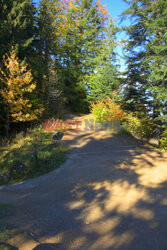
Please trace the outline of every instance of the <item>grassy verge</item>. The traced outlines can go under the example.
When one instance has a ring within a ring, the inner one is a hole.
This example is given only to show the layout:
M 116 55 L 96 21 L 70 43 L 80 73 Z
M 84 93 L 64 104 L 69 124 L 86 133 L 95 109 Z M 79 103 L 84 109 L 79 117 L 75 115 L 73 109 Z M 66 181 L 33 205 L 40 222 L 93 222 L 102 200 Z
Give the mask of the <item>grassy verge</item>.
M 130 131 L 126 125 L 122 125 L 120 130 L 119 133 L 121 135 L 133 138 L 135 138 Z
M 47 173 L 52 170 L 59 167 L 66 159 L 67 147 L 64 146 L 52 141 L 52 135 L 51 137 L 52 132 L 47 132 L 42 129 L 34 129 L 36 130 L 29 131 L 25 137 L 21 134 L 16 136 L 11 145 L 4 147 L 0 147 L 0 160 L 1 164 L 0 173 L 0 185 L 7 184 L 11 184 L 23 181 L 26 179 L 35 177 Z

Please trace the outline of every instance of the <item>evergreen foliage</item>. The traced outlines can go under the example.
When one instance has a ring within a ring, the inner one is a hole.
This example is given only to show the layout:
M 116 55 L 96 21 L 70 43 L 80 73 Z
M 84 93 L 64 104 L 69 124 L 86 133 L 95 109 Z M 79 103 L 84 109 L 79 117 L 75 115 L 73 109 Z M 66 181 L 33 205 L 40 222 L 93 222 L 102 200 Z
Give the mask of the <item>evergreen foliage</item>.
M 124 90 L 125 106 L 128 110 L 139 112 L 139 116 L 144 115 L 145 113 L 149 114 L 158 126 L 165 127 L 167 124 L 167 106 L 166 63 L 166 51 L 167 45 L 166 41 L 167 23 L 166 13 L 167 9 L 167 2 L 163 0 L 155 1 L 157 0 L 135 0 L 131 1 L 127 0 L 125 2 L 129 3 L 130 7 L 122 14 L 124 18 L 129 16 L 131 19 L 131 25 L 123 29 L 127 31 L 128 40 L 127 38 L 125 49 L 127 61 L 127 68 L 126 77 L 124 82 L 125 86 Z
M 2 0 L 0 3 L 1 14 L 0 17 L 0 59 L 2 59 L 2 56 L 10 50 L 13 45 L 21 59 L 25 59 L 27 57 L 31 57 L 32 54 L 34 50 L 35 30 L 35 9 L 33 5 L 31 0 L 13 0 L 5 1 L 7 0 Z
M 133 113 L 141 120 L 145 117 L 150 118 L 156 126 L 162 130 L 167 126 L 167 59 L 166 55 L 167 49 L 167 2 L 164 0 L 124 0 L 129 4 L 129 8 L 122 14 L 123 18 L 130 17 L 131 23 L 128 27 L 123 27 L 127 34 L 124 50 L 127 64 L 127 69 L 123 76 L 120 76 L 118 70 L 115 49 L 117 45 L 116 35 L 118 30 L 105 7 L 99 0 L 40 0 L 39 4 L 35 7 L 34 3 L 30 0 L 1 0 L 0 5 L 1 12 L 0 19 L 0 64 L 1 72 L 7 73 L 3 61 L 4 54 L 14 53 L 17 58 L 23 62 L 22 67 L 27 67 L 30 71 L 35 83 L 35 91 L 25 95 L 28 99 L 30 105 L 37 107 L 39 103 L 46 108 L 42 118 L 53 116 L 59 116 L 63 109 L 64 105 L 77 112 L 88 112 L 92 103 L 98 103 L 102 102 L 108 98 L 114 99 L 116 104 Z M 7 92 L 3 77 L 1 75 L 0 84 L 0 93 L 1 97 L 0 106 L 0 116 L 1 126 L 4 127 L 6 123 L 8 99 L 10 99 Z M 16 90 L 24 87 L 18 81 L 12 88 Z M 18 96 L 15 92 L 14 97 L 15 101 L 19 100 Z M 24 74 L 18 69 L 19 74 L 24 78 Z M 25 120 L 24 115 L 19 119 Z M 16 115 L 19 118 L 19 110 Z

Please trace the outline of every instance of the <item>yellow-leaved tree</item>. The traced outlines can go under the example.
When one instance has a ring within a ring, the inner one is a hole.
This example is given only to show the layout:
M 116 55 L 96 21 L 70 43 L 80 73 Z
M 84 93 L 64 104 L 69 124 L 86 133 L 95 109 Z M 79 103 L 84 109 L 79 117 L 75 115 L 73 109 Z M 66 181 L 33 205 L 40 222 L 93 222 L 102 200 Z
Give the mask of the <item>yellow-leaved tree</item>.
M 1 103 L 2 101 L 6 108 L 6 136 L 8 137 L 9 130 L 9 126 L 11 122 L 24 122 L 33 120 L 37 118 L 39 114 L 43 111 L 42 107 L 35 109 L 32 104 L 30 99 L 27 94 L 28 92 L 31 93 L 36 88 L 36 84 L 33 80 L 33 77 L 30 69 L 28 69 L 28 64 L 22 65 L 13 49 L 9 54 L 5 54 L 3 58 L 2 65 L 0 68 L 0 80 L 1 86 L 0 93 L 2 97 Z

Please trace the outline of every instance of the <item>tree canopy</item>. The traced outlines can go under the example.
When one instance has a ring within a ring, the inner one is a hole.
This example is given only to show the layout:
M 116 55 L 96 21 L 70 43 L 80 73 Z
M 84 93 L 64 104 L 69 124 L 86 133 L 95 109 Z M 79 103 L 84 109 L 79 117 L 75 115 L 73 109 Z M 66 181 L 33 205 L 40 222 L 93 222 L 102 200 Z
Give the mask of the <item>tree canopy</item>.
M 9 105 L 9 95 L 13 92 L 15 104 L 27 99 L 32 113 L 34 107 L 42 106 L 44 111 L 41 117 L 59 116 L 63 109 L 69 108 L 73 111 L 82 113 L 90 110 L 92 105 L 100 102 L 109 98 L 114 99 L 115 105 L 119 105 L 127 112 L 133 112 L 138 118 L 149 117 L 155 125 L 163 130 L 167 124 L 167 59 L 166 55 L 167 49 L 167 2 L 163 0 L 124 0 L 130 5 L 122 14 L 122 18 L 130 18 L 130 25 L 123 28 L 117 27 L 108 12 L 106 6 L 101 4 L 100 0 L 40 0 L 37 6 L 30 0 L 1 0 L 0 5 L 1 12 L 0 19 L 0 63 L 1 73 L 4 72 L 6 78 L 0 77 L 0 93 L 1 97 L 0 108 L 1 127 L 4 128 L 10 114 L 5 107 Z M 116 48 L 118 46 L 117 31 L 126 31 L 127 37 L 124 42 L 124 51 L 126 63 L 126 72 L 119 72 Z M 19 64 L 16 75 L 9 74 L 11 68 L 4 64 L 3 56 L 7 54 L 11 56 L 8 62 L 13 60 L 13 65 Z M 24 85 L 26 77 L 31 74 L 30 89 L 31 82 L 35 82 L 35 89 L 31 93 L 26 93 Z M 21 111 L 17 110 L 14 115 L 18 118 Z M 23 113 L 19 120 L 25 121 Z M 19 91 L 24 91 L 24 99 L 21 95 Z M 26 66 L 27 76 L 23 73 Z M 10 112 L 14 123 L 14 117 L 11 110 Z M 11 78 L 15 79 L 10 86 Z

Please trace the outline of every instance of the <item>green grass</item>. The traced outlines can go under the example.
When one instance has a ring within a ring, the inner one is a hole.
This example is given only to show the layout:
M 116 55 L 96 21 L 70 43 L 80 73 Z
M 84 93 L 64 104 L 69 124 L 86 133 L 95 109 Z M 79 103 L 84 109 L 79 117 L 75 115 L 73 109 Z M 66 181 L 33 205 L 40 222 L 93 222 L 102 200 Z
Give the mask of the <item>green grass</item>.
M 40 128 L 29 131 L 25 137 L 21 134 L 17 135 L 13 142 L 8 146 L 0 148 L 0 160 L 1 164 L 0 171 L 0 185 L 17 183 L 25 180 L 31 178 L 47 173 L 52 170 L 59 167 L 66 159 L 67 147 L 59 144 L 52 141 L 52 136 L 50 135 L 54 132 L 47 132 Z
M 127 127 L 124 123 L 122 126 L 121 124 L 121 131 L 120 129 L 119 134 L 121 134 L 121 135 L 129 137 L 134 138 L 134 137 L 130 131 L 129 130 L 128 125 Z

